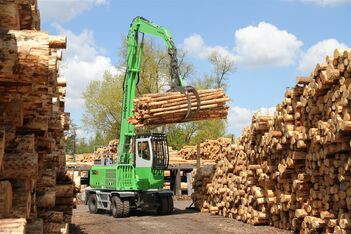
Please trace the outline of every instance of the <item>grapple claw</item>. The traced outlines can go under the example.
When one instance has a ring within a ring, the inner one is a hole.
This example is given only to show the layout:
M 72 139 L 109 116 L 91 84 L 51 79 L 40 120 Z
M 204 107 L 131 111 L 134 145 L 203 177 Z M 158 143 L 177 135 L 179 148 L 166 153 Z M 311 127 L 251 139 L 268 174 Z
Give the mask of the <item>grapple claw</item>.
M 178 91 L 185 95 L 186 94 L 188 107 L 187 112 L 183 119 L 183 121 L 185 121 L 194 113 L 198 113 L 200 109 L 200 106 L 201 102 L 200 97 L 197 91 L 194 87 L 190 86 L 186 86 L 182 87 L 179 86 L 174 88 L 168 91 Z M 191 98 L 190 93 L 193 93 L 197 101 L 197 104 L 196 109 L 194 112 L 192 111 Z

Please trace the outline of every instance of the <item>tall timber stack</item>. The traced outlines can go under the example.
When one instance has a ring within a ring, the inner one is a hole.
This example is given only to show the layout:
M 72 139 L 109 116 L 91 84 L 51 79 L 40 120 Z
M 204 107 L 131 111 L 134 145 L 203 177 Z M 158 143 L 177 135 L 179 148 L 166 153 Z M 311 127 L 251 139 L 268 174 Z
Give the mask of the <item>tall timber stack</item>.
M 65 89 L 66 83 L 64 79 L 59 77 L 58 69 L 61 58 L 61 49 L 66 48 L 66 38 L 61 36 L 52 36 L 40 31 L 40 19 L 36 0 L 6 0 L 0 2 L 0 219 L 0 232 L 11 233 L 66 233 L 68 225 L 71 221 L 73 196 L 73 185 L 70 179 L 65 174 L 64 130 L 69 128 L 69 113 L 64 112 Z
M 325 64 L 318 64 L 309 77 L 298 77 L 296 86 L 286 91 L 284 101 L 277 105 L 275 115 L 269 116 L 257 114 L 253 116 L 251 127 L 245 129 L 242 136 L 229 147 L 224 158 L 219 160 L 214 170 L 195 176 L 194 186 L 195 192 L 193 198 L 198 208 L 205 212 L 237 219 L 255 225 L 269 224 L 284 229 L 298 230 L 302 233 L 351 233 L 351 227 L 351 148 L 350 144 L 351 134 L 351 53 L 350 49 L 343 50 L 335 49 L 333 56 L 327 56 Z

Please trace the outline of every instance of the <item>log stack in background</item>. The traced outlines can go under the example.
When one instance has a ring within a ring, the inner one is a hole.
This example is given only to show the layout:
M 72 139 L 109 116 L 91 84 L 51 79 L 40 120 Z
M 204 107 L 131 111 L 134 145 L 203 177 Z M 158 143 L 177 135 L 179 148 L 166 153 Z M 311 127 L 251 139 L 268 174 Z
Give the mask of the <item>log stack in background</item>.
M 201 173 L 194 182 L 195 193 L 193 197 L 199 209 L 256 225 L 268 224 L 285 229 L 299 230 L 303 233 L 351 233 L 351 227 L 351 161 L 350 157 L 351 119 L 351 49 L 341 50 L 337 49 L 332 56 L 327 56 L 325 64 L 318 64 L 309 77 L 297 77 L 297 86 L 286 91 L 284 101 L 276 107 L 276 113 L 271 116 L 257 114 L 253 117 L 251 127 L 245 129 L 242 136 L 231 145 L 224 158 L 218 161 L 210 182 L 206 179 L 206 189 L 202 186 L 196 186 L 201 179 Z
M 119 139 L 114 139 L 109 142 L 108 146 L 102 147 L 97 148 L 94 153 L 95 157 L 95 159 L 110 158 L 114 159 L 112 160 L 117 160 L 118 148 L 119 143 Z
M 200 104 L 198 112 L 196 112 L 197 108 L 197 100 L 194 94 L 190 93 L 191 103 L 189 107 L 187 96 L 179 92 L 173 92 L 150 94 L 146 94 L 139 98 L 133 100 L 134 108 L 134 116 L 129 119 L 130 123 L 134 124 L 136 127 L 140 127 L 152 125 L 157 125 L 171 123 L 177 123 L 200 120 L 215 119 L 226 119 L 228 112 L 228 107 L 226 103 L 229 99 L 224 93 L 223 89 L 211 89 L 207 90 L 197 90 L 200 98 Z M 188 118 L 184 119 L 189 108 L 191 108 L 192 112 Z
M 109 142 L 107 146 L 101 146 L 97 148 L 96 148 L 94 153 L 89 153 L 79 154 L 75 155 L 75 162 L 92 163 L 96 160 L 100 159 L 111 158 L 114 160 L 117 160 L 118 149 L 119 139 L 114 139 Z M 70 162 L 73 162 L 74 160 L 72 155 L 66 155 L 66 160 Z
M 9 0 L 0 2 L 0 52 L 1 56 L 0 67 L 0 218 L 7 218 L 0 221 L 0 230 L 7 230 L 21 234 L 26 228 L 28 233 L 54 233 L 67 232 L 67 225 L 71 220 L 72 213 L 73 187 L 72 181 L 65 175 L 64 130 L 68 130 L 69 122 L 69 113 L 64 113 L 64 105 L 66 81 L 59 77 L 58 69 L 61 58 L 61 49 L 66 48 L 66 37 L 52 36 L 40 31 L 40 24 L 39 13 L 36 0 Z
M 200 143 L 200 157 L 201 159 L 210 160 L 218 160 L 224 157 L 227 150 L 227 146 L 228 148 L 233 140 L 230 138 L 226 138 L 222 137 L 215 140 L 206 140 L 202 143 Z M 186 160 L 196 160 L 197 156 L 197 146 L 184 146 L 178 153 L 179 156 Z

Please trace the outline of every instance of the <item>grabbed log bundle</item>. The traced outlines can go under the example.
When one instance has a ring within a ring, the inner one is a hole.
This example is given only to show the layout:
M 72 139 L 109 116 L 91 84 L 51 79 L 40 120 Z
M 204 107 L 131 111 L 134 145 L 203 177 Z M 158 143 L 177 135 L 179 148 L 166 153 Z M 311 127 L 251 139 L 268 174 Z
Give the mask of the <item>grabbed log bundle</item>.
M 186 95 L 180 92 L 172 92 L 152 94 L 147 94 L 133 100 L 134 108 L 134 116 L 128 120 L 137 127 L 170 123 L 177 123 L 200 120 L 215 119 L 226 119 L 229 107 L 225 103 L 230 100 L 224 93 L 223 89 L 212 89 L 208 90 L 199 90 L 198 93 L 200 101 L 199 103 L 194 93 L 190 95 L 190 104 Z M 191 113 L 187 116 L 188 111 Z

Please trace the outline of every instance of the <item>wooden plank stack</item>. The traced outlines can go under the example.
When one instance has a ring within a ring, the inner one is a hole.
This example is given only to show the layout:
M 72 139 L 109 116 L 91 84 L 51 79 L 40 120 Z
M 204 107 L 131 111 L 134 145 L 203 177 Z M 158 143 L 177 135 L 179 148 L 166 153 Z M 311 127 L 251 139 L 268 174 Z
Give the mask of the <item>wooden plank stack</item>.
M 134 108 L 133 110 L 134 114 L 128 121 L 138 127 L 171 123 L 178 123 L 192 121 L 212 119 L 226 119 L 228 112 L 228 107 L 226 103 L 229 99 L 224 93 L 223 89 L 211 89 L 207 90 L 197 90 L 200 98 L 200 104 L 198 112 L 196 112 L 197 108 L 197 100 L 194 94 L 190 92 L 191 102 L 189 107 L 187 96 L 179 92 L 171 92 L 151 94 L 146 94 L 139 98 L 133 100 Z M 185 119 L 187 112 L 190 107 L 193 113 L 189 117 Z
M 336 49 L 333 56 L 327 56 L 325 64 L 318 64 L 309 77 L 297 77 L 297 86 L 286 91 L 284 101 L 277 105 L 275 116 L 253 115 L 251 127 L 245 129 L 242 136 L 231 145 L 224 158 L 218 161 L 210 182 L 206 183 L 206 189 L 194 185 L 195 193 L 201 194 L 203 201 L 196 204 L 200 210 L 232 218 L 256 225 L 270 224 L 283 229 L 299 230 L 303 233 L 351 233 L 350 221 L 351 201 L 351 165 L 350 152 L 351 110 L 349 106 L 351 95 L 351 49 L 342 50 Z
M 232 139 L 230 138 L 226 138 L 222 137 L 215 140 L 206 140 L 202 143 L 200 143 L 200 157 L 201 159 L 210 160 L 218 160 L 224 157 L 228 146 L 230 146 Z M 186 160 L 196 160 L 197 156 L 197 146 L 185 146 L 178 152 L 179 156 Z
M 61 49 L 66 48 L 66 38 L 61 36 L 52 36 L 40 31 L 40 24 L 39 13 L 36 0 L 8 0 L 0 2 L 0 52 L 1 56 L 0 67 L 0 218 L 7 218 L 0 220 L 0 231 L 7 230 L 12 233 L 24 233 L 26 229 L 28 233 L 61 233 L 67 232 L 67 225 L 71 220 L 72 213 L 73 187 L 72 181 L 65 175 L 64 130 L 68 130 L 69 122 L 69 113 L 64 112 L 65 89 L 66 81 L 59 77 L 58 70 L 61 57 Z M 61 218 L 50 219 L 52 213 Z M 65 193 L 60 192 L 64 188 Z

